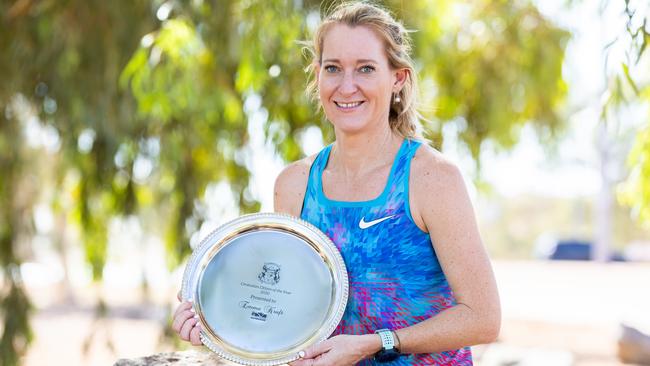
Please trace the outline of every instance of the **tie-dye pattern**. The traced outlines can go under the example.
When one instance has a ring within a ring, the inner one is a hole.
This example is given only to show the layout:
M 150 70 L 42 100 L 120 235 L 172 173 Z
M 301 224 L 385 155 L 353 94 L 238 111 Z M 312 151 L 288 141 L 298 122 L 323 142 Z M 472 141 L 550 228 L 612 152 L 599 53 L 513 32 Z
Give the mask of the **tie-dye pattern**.
M 430 236 L 415 225 L 410 215 L 408 200 L 408 180 L 411 160 L 420 143 L 412 140 L 405 140 L 396 156 L 383 193 L 373 200 L 360 202 L 346 202 L 330 200 L 323 193 L 321 182 L 322 173 L 328 162 L 331 145 L 323 149 L 317 156 L 311 168 L 307 189 L 302 208 L 301 218 L 315 225 L 330 237 L 342 254 L 348 270 L 350 286 L 350 294 L 345 313 L 334 334 L 366 334 L 382 328 L 397 329 L 409 326 L 422 321 L 454 305 L 455 300 L 432 246 Z M 471 351 L 467 347 L 458 350 L 427 354 L 404 355 L 389 365 L 472 365 Z M 367 223 L 389 216 L 393 216 L 362 230 L 359 224 L 362 219 Z M 374 360 L 365 360 L 358 365 L 375 365 Z

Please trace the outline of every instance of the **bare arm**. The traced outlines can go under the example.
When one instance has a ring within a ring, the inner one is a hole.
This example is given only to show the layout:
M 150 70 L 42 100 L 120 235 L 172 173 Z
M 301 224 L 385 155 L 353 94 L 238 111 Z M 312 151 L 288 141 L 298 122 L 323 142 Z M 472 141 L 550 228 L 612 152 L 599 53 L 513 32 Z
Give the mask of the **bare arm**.
M 457 305 L 445 310 L 433 317 L 415 325 L 401 329 L 396 332 L 400 341 L 400 350 L 405 353 L 426 353 L 457 349 L 462 347 L 495 341 L 499 333 L 501 318 L 500 305 L 496 283 L 489 259 L 480 237 L 471 203 L 461 175 L 457 167 L 446 161 L 437 153 L 421 148 L 412 163 L 411 180 L 411 192 L 412 212 L 415 222 L 429 232 L 441 266 L 456 298 Z

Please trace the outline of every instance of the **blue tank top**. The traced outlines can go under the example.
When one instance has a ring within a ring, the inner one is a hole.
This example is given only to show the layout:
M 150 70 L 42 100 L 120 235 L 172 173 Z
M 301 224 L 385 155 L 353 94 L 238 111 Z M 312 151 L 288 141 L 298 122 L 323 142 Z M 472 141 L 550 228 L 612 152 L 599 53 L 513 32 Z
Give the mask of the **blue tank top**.
M 348 303 L 342 319 L 333 335 L 342 334 L 367 334 L 383 328 L 396 330 L 423 321 L 456 304 L 453 294 L 439 263 L 429 235 L 418 227 L 411 216 L 409 204 L 409 185 L 410 163 L 420 143 L 413 140 L 405 139 L 396 155 L 384 191 L 376 198 L 368 201 L 350 202 L 331 200 L 325 196 L 322 187 L 322 173 L 327 165 L 332 145 L 325 147 L 316 157 L 311 167 L 301 214 L 302 219 L 315 225 L 333 241 L 341 253 L 348 270 L 350 291 Z M 472 365 L 472 358 L 469 346 L 462 349 L 437 353 L 404 355 L 388 365 Z M 374 359 L 363 360 L 359 365 L 375 365 Z

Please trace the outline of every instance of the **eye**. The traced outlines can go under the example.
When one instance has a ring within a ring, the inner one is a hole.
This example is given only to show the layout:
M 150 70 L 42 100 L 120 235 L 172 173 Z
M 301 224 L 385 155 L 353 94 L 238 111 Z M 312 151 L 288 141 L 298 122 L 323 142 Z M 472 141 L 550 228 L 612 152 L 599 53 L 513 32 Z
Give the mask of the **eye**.
M 375 69 L 374 67 L 369 65 L 364 65 L 366 66 L 363 66 L 358 70 L 362 73 L 370 73 L 374 71 L 375 71 Z
M 328 73 L 334 73 L 338 71 L 338 67 L 334 65 L 328 65 L 324 67 L 324 70 Z

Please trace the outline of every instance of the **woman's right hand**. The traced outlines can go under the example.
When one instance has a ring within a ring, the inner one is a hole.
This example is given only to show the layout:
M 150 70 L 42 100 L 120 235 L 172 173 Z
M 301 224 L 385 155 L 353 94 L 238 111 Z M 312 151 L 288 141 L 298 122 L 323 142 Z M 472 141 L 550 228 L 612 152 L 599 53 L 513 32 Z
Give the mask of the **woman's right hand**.
M 176 309 L 173 318 L 172 329 L 179 334 L 180 338 L 191 343 L 193 345 L 198 346 L 202 345 L 200 338 L 200 334 L 201 326 L 198 320 L 198 316 L 196 315 L 191 302 L 189 301 L 184 301 Z M 179 300 L 180 302 L 180 295 Z

